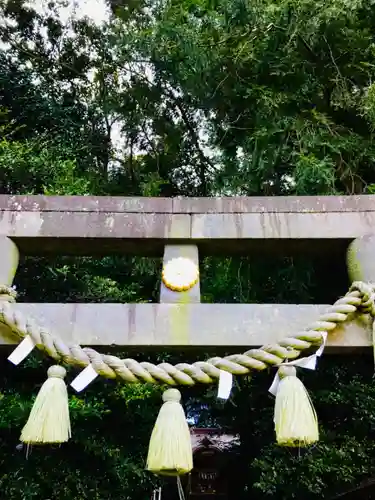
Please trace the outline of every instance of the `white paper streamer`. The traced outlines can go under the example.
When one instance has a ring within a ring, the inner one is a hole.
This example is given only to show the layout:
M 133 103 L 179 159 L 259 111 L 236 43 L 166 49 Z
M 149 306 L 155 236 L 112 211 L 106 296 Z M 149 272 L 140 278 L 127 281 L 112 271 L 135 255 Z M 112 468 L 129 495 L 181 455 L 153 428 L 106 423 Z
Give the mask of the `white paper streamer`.
M 317 369 L 316 368 L 318 358 L 322 355 L 325 348 L 326 343 L 327 339 L 327 332 L 321 332 L 323 342 L 322 343 L 317 351 L 313 355 L 303 358 L 281 364 L 275 366 L 296 366 L 307 369 L 313 370 Z M 271 385 L 268 391 L 275 396 L 277 392 L 278 386 L 280 382 L 280 378 L 277 372 Z
M 35 346 L 35 344 L 31 337 L 29 335 L 24 338 L 16 348 L 9 356 L 7 359 L 15 365 L 17 365 L 21 362 L 31 353 Z
M 226 400 L 229 398 L 232 388 L 233 382 L 233 375 L 230 373 L 224 370 L 220 370 L 219 382 L 218 387 L 218 391 L 217 398 L 223 399 Z
M 94 369 L 90 363 L 70 384 L 76 392 L 79 392 L 86 388 L 98 375 L 98 374 Z
M 271 385 L 269 389 L 269 391 L 272 395 L 276 396 L 276 395 L 280 381 L 280 378 L 278 372 L 276 372 L 275 376 Z

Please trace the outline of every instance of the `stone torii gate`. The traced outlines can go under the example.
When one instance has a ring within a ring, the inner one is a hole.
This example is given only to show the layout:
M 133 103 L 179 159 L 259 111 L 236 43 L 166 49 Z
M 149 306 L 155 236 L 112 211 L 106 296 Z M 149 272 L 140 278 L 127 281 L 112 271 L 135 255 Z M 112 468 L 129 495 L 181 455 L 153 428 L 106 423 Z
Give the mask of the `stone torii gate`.
M 4 196 L 0 197 L 0 284 L 11 286 L 18 262 L 18 252 L 24 255 L 97 255 L 120 254 L 152 256 L 163 256 L 164 263 L 177 256 L 191 259 L 199 267 L 199 255 L 248 255 L 252 252 L 305 251 L 324 254 L 331 252 L 343 255 L 350 242 L 373 232 L 375 225 L 375 196 L 311 197 L 279 197 L 173 198 L 94 197 L 90 196 Z M 329 305 L 249 304 L 209 304 L 200 302 L 199 278 L 193 287 L 183 292 L 173 291 L 161 283 L 159 304 L 48 304 L 10 303 L 0 315 L 0 345 L 10 347 L 20 341 L 14 334 L 14 325 L 21 321 L 18 316 L 35 318 L 41 327 L 40 332 L 53 331 L 63 343 L 59 353 L 69 361 L 70 354 L 64 350 L 64 345 L 75 346 L 79 344 L 89 347 L 75 364 L 87 366 L 92 346 L 136 346 L 142 351 L 149 347 L 207 347 L 211 346 L 257 348 L 262 345 L 271 345 L 303 329 L 326 312 Z M 371 322 L 365 314 L 344 323 L 342 313 L 335 313 L 337 327 L 330 330 L 327 343 L 328 353 L 372 346 Z M 375 276 L 365 256 L 373 244 L 370 237 L 368 245 L 360 248 L 358 259 L 363 261 L 363 281 L 375 282 Z M 262 360 L 233 370 L 236 374 L 247 373 L 251 367 L 261 366 Z M 205 382 L 208 374 L 215 377 L 215 371 L 203 370 L 195 381 Z M 166 377 L 153 370 L 158 381 L 164 381 L 174 373 L 169 364 Z M 143 380 L 153 380 L 143 374 L 140 367 L 132 371 Z M 186 380 L 177 378 L 178 383 L 189 383 L 189 368 L 185 367 Z M 52 342 L 45 350 L 51 355 L 56 352 Z M 112 368 L 102 373 L 114 379 Z M 217 363 L 212 366 L 222 367 L 219 357 Z M 23 325 L 23 333 L 27 333 L 28 325 Z M 268 358 L 273 363 L 271 350 Z

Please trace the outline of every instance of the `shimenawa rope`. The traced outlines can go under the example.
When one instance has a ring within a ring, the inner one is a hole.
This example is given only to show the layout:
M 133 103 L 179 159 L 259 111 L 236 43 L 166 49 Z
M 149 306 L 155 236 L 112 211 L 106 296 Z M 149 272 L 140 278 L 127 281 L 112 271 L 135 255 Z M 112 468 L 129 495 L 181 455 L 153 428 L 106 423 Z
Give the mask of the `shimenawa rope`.
M 61 339 L 44 328 L 40 327 L 30 318 L 26 318 L 10 303 L 15 301 L 16 293 L 12 287 L 0 286 L 0 322 L 7 326 L 20 340 L 29 335 L 38 349 L 44 352 L 57 361 L 81 367 L 85 367 L 91 364 L 95 371 L 102 376 L 111 379 L 119 379 L 127 383 L 164 383 L 171 386 L 180 385 L 192 386 L 196 383 L 210 384 L 218 380 L 222 369 L 236 375 L 246 375 L 252 369 L 261 371 L 270 366 L 277 366 L 286 361 L 298 358 L 302 351 L 314 346 L 319 346 L 322 341 L 322 332 L 331 332 L 338 324 L 347 320 L 349 316 L 357 311 L 375 316 L 374 293 L 374 285 L 362 282 L 354 282 L 346 295 L 338 300 L 315 322 L 307 326 L 305 330 L 271 345 L 266 345 L 259 349 L 251 349 L 242 354 L 236 354 L 223 357 L 216 357 L 203 361 L 198 361 L 192 364 L 180 363 L 174 366 L 168 363 L 153 364 L 148 362 L 139 362 L 133 359 L 121 359 L 115 356 L 100 353 L 90 348 L 83 348 L 79 345 L 65 344 Z

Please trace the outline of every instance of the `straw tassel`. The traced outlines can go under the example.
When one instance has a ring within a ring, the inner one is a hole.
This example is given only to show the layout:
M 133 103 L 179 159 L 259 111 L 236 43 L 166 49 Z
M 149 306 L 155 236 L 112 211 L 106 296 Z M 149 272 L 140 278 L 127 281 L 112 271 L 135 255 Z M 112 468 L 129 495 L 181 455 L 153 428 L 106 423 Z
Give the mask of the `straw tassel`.
M 283 366 L 279 368 L 278 374 L 280 379 L 276 395 L 274 418 L 277 444 L 281 446 L 294 447 L 305 447 L 317 442 L 319 439 L 319 433 L 316 413 L 311 400 L 303 384 L 296 376 L 296 369 L 291 366 Z
M 48 378 L 41 388 L 36 398 L 27 422 L 22 431 L 20 439 L 23 443 L 32 444 L 43 444 L 62 443 L 67 441 L 71 436 L 71 432 L 67 389 L 63 379 L 66 375 L 66 369 L 60 366 L 56 365 L 48 369 Z
M 150 440 L 147 461 L 147 470 L 157 474 L 169 476 L 177 476 L 185 474 L 191 471 L 193 467 L 193 461 L 191 440 L 189 428 L 186 419 L 184 411 L 180 403 L 181 395 L 177 389 L 169 389 L 163 393 L 163 399 L 164 403 L 159 412 Z

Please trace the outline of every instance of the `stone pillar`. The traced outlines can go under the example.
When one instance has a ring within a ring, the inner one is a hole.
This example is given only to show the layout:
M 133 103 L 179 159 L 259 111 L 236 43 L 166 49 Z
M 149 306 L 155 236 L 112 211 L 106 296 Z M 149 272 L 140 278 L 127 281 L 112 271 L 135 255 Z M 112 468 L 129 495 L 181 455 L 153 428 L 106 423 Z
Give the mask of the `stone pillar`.
M 19 252 L 17 247 L 13 241 L 9 238 L 5 236 L 0 235 L 0 285 L 6 285 L 11 286 L 13 282 L 18 267 L 19 259 Z
M 347 253 L 347 264 L 349 277 L 351 281 L 361 281 L 370 282 L 375 284 L 375 234 L 369 234 L 356 239 L 349 245 Z
M 198 249 L 196 245 L 166 245 L 165 248 L 163 262 L 163 270 L 168 270 L 168 264 L 179 258 L 184 260 L 178 261 L 177 271 L 184 273 L 184 267 L 188 267 L 194 271 L 194 267 L 198 271 L 196 283 L 185 291 L 174 291 L 167 287 L 165 283 L 161 279 L 160 298 L 160 303 L 168 304 L 165 311 L 167 315 L 165 319 L 166 336 L 170 345 L 181 346 L 189 345 L 190 317 L 189 304 L 194 303 L 200 303 L 199 259 L 198 253 Z M 175 282 L 179 281 L 178 278 Z

